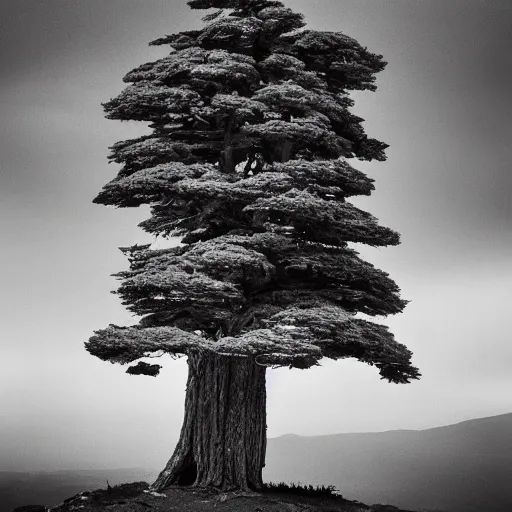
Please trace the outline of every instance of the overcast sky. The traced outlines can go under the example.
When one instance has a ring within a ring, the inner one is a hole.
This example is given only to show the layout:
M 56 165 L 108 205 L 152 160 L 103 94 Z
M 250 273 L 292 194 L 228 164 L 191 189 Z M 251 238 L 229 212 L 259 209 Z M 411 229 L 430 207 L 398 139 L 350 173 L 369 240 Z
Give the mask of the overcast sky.
M 142 133 L 140 124 L 104 120 L 101 104 L 123 90 L 122 75 L 142 63 L 163 57 L 169 50 L 146 43 L 165 34 L 200 27 L 203 12 L 190 10 L 183 0 L 2 0 L 0 8 L 0 189 L 1 281 L 0 304 L 0 470 L 31 470 L 144 466 L 161 468 L 171 454 L 181 426 L 187 361 L 166 359 L 159 378 L 128 376 L 122 366 L 105 363 L 89 355 L 82 346 L 95 329 L 134 321 L 110 292 L 118 286 L 110 274 L 126 268 L 127 263 L 117 247 L 153 241 L 136 226 L 148 216 L 148 209 L 110 209 L 91 203 L 101 186 L 114 177 L 119 167 L 107 164 L 108 145 Z M 398 340 L 414 352 L 413 360 L 423 374 L 422 381 L 400 386 L 381 381 L 375 369 L 352 360 L 331 362 L 307 371 L 281 369 L 267 372 L 269 437 L 293 432 L 304 435 L 433 427 L 477 417 L 512 412 L 512 347 L 510 332 L 512 275 L 511 178 L 512 3 L 508 0 L 287 0 L 286 5 L 305 14 L 309 28 L 345 32 L 390 62 L 379 76 L 377 93 L 357 93 L 355 113 L 366 119 L 367 133 L 390 144 L 387 163 L 353 164 L 376 179 L 376 193 L 354 202 L 402 234 L 403 244 L 394 248 L 360 248 L 363 257 L 391 274 L 410 303 L 403 313 L 387 320 Z

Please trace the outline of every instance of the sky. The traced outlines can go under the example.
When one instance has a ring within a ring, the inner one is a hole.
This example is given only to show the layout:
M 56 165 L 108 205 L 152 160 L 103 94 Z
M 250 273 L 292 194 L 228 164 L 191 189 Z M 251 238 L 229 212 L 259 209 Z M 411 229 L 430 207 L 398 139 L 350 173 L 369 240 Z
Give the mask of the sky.
M 146 132 L 144 124 L 104 120 L 101 104 L 123 90 L 122 75 L 141 64 L 167 55 L 168 48 L 147 46 L 148 42 L 169 33 L 201 27 L 202 11 L 191 11 L 184 0 L 2 0 L 0 7 L 0 256 L 1 280 L 0 307 L 0 470 L 39 470 L 138 467 L 161 468 L 172 453 L 181 426 L 187 367 L 185 359 L 163 358 L 160 377 L 128 376 L 125 368 L 91 357 L 82 346 L 95 330 L 111 324 L 128 325 L 135 321 L 110 291 L 118 285 L 110 275 L 128 266 L 118 247 L 155 241 L 136 226 L 149 215 L 148 209 L 110 209 L 91 203 L 103 185 L 115 176 L 119 166 L 107 162 L 109 145 Z M 292 433 L 303 435 L 429 428 L 474 418 L 512 412 L 512 346 L 510 332 L 512 275 L 511 180 L 512 54 L 509 50 L 512 27 L 512 5 L 509 0 L 287 0 L 286 5 L 305 15 L 310 29 L 346 32 L 390 63 L 378 77 L 378 92 L 356 92 L 354 112 L 364 118 L 367 134 L 390 144 L 387 162 L 350 162 L 376 180 L 376 190 L 370 198 L 355 198 L 354 203 L 402 234 L 401 246 L 376 249 L 357 245 L 363 257 L 388 273 L 400 286 L 403 298 L 411 301 L 402 314 L 380 321 L 390 326 L 398 341 L 407 345 L 424 377 L 406 386 L 381 381 L 376 369 L 353 360 L 329 361 L 308 371 L 280 369 L 267 372 L 268 437 Z

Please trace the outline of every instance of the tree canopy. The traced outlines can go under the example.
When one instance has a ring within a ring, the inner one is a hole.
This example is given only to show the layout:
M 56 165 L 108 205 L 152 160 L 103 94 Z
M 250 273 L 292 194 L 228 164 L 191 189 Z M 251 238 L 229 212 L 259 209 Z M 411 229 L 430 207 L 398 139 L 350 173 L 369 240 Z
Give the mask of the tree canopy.
M 377 219 L 348 202 L 349 197 L 372 194 L 374 181 L 350 165 L 351 160 L 385 160 L 386 143 L 367 137 L 360 118 L 351 113 L 350 90 L 376 90 L 375 76 L 387 63 L 343 33 L 307 30 L 302 16 L 272 0 L 189 0 L 192 9 L 218 9 L 205 17 L 205 28 L 166 36 L 150 44 L 171 46 L 169 56 L 133 69 L 123 78 L 128 87 L 104 105 L 108 119 L 149 121 L 152 134 L 114 144 L 110 159 L 121 166 L 118 175 L 96 196 L 95 203 L 125 208 L 151 204 L 151 217 L 139 226 L 155 236 L 182 236 L 181 246 L 156 250 L 148 244 L 122 248 L 129 260 L 130 268 L 115 275 L 122 283 L 117 291 L 127 309 L 142 317 L 138 326 L 124 327 L 112 325 L 96 332 L 85 345 L 90 353 L 104 360 L 126 364 L 158 351 L 174 354 L 205 352 L 253 358 L 261 365 L 309 368 L 325 357 L 333 359 L 354 358 L 377 367 L 383 379 L 402 384 L 419 377 L 418 370 L 410 364 L 411 352 L 396 340 L 386 326 L 356 317 L 357 312 L 372 316 L 400 313 L 406 305 L 395 282 L 384 272 L 362 260 L 350 242 L 379 246 L 398 245 L 400 234 L 379 224 Z M 139 363 L 127 371 L 155 375 L 160 367 Z

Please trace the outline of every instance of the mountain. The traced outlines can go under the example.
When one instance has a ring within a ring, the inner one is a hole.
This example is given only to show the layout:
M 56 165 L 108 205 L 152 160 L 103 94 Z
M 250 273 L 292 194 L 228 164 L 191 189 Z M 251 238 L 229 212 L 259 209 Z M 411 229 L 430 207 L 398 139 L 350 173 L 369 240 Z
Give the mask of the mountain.
M 453 425 L 420 431 L 402 430 L 377 433 L 342 434 L 308 437 L 288 435 L 268 440 L 266 466 L 264 476 L 265 480 L 333 485 L 348 499 L 357 499 L 366 503 L 391 503 L 397 507 L 428 511 L 465 512 L 508 512 L 512 510 L 512 413 L 498 416 L 467 421 Z

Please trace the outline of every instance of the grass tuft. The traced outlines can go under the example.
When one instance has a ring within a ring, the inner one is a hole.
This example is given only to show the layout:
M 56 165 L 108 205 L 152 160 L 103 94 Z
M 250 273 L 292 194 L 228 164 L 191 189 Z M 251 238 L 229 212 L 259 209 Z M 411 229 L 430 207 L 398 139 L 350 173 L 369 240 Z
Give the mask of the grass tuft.
M 263 490 L 276 493 L 286 493 L 304 496 L 319 497 L 328 497 L 343 498 L 337 489 L 333 485 L 323 486 L 303 485 L 300 483 L 283 483 L 285 482 L 275 483 L 272 482 L 263 484 Z

